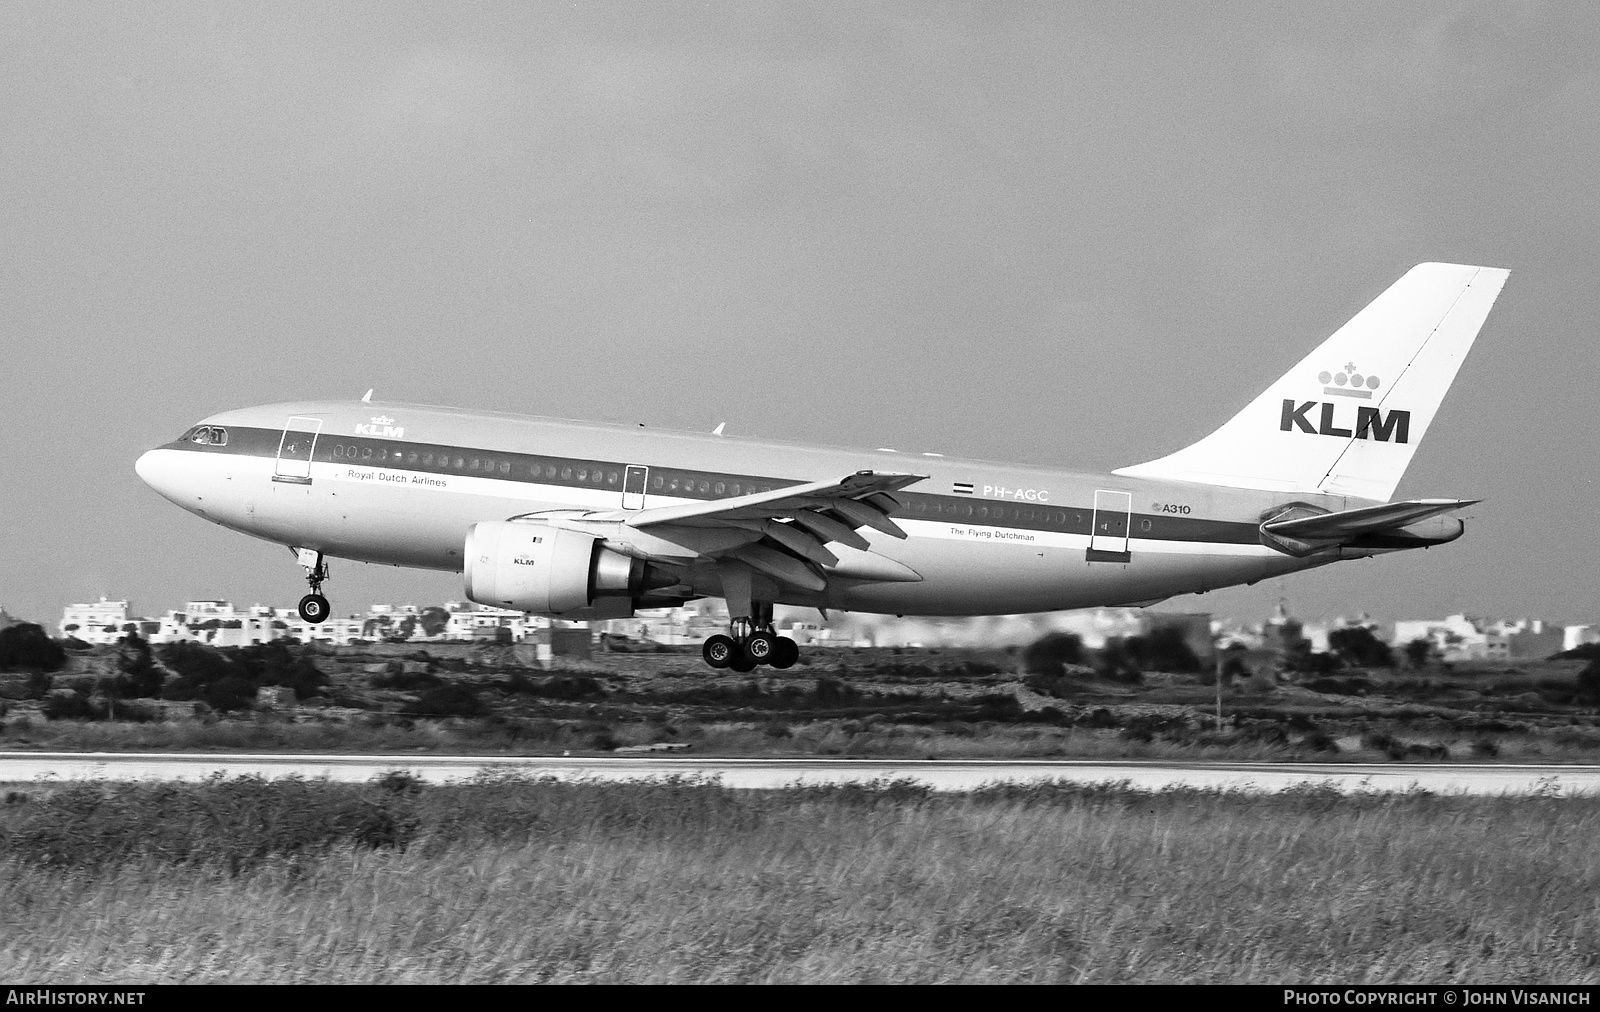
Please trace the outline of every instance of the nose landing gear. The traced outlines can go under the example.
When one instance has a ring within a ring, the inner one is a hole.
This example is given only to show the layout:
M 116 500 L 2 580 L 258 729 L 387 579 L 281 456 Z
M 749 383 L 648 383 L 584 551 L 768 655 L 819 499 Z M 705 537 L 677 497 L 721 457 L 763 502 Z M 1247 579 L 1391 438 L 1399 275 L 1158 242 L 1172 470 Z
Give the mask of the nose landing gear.
M 308 549 L 293 549 L 298 561 L 307 571 L 306 578 L 311 591 L 298 602 L 298 613 L 302 620 L 310 624 L 319 624 L 328 618 L 331 611 L 330 601 L 321 593 L 321 586 L 329 577 L 329 569 L 321 553 Z

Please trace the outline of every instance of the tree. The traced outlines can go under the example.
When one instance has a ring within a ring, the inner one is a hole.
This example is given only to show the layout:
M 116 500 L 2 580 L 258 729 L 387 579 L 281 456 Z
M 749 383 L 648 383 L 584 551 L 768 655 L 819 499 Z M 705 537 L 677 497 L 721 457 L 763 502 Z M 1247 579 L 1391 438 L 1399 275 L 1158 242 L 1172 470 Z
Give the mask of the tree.
M 60 645 L 50 638 L 42 627 L 34 623 L 22 622 L 0 629 L 0 670 L 59 671 L 66 663 L 66 652 Z
M 430 606 L 423 609 L 419 616 L 419 620 L 421 624 L 425 635 L 431 637 L 441 635 L 448 626 L 450 615 L 444 608 L 436 606 Z
M 1394 667 L 1394 658 L 1390 647 L 1375 636 L 1371 630 L 1360 625 L 1331 630 L 1328 635 L 1329 647 L 1342 659 L 1353 666 L 1370 667 Z
M 155 666 L 149 643 L 135 633 L 130 633 L 118 642 L 118 669 L 120 673 L 115 695 L 135 698 L 157 698 L 165 675 Z
M 1140 668 L 1169 672 L 1197 672 L 1201 666 L 1199 658 L 1185 640 L 1182 629 L 1176 626 L 1167 625 L 1154 628 L 1147 635 L 1131 637 L 1126 641 L 1126 646 Z
M 1051 632 L 1030 644 L 1023 651 L 1021 657 L 1024 673 L 1057 677 L 1063 674 L 1065 665 L 1083 663 L 1083 647 L 1081 638 L 1075 634 L 1067 632 Z
M 1410 641 L 1404 645 L 1403 652 L 1410 667 L 1416 670 L 1422 670 L 1432 656 L 1433 648 L 1431 641 L 1424 638 L 1418 638 Z
M 1593 704 L 1600 703 L 1600 658 L 1595 658 L 1589 662 L 1577 677 L 1577 701 L 1587 704 Z

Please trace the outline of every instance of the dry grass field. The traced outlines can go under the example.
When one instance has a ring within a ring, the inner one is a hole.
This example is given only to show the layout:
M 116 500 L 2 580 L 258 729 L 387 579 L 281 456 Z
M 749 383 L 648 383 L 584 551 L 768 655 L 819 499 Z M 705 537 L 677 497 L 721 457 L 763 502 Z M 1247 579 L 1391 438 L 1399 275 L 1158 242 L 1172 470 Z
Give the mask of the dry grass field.
M 244 781 L 190 786 L 98 785 L 25 789 L 0 810 L 0 979 L 58 982 L 1200 982 L 1595 982 L 1600 979 L 1600 800 L 1341 797 L 1319 792 L 1263 797 L 1187 792 L 1145 794 L 1048 786 L 940 796 L 902 785 L 754 793 L 675 783 L 626 786 L 490 780 L 457 788 Z

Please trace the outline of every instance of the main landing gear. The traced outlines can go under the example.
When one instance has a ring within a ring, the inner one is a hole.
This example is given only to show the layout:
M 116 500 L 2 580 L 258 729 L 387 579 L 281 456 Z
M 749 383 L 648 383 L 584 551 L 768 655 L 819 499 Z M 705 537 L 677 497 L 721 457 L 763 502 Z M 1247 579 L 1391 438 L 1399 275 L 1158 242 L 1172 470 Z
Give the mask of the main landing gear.
M 730 623 L 730 635 L 713 635 L 705 641 L 702 652 L 705 663 L 714 668 L 747 672 L 759 665 L 766 665 L 785 670 L 798 662 L 799 648 L 795 641 L 787 637 L 778 636 L 772 628 L 769 605 L 760 625 L 748 618 L 735 618 Z
M 299 600 L 298 613 L 302 620 L 313 625 L 321 623 L 328 618 L 331 611 L 330 601 L 321 593 L 321 586 L 329 577 L 329 569 L 321 553 L 307 549 L 294 549 L 298 561 L 307 571 L 307 580 L 311 592 Z

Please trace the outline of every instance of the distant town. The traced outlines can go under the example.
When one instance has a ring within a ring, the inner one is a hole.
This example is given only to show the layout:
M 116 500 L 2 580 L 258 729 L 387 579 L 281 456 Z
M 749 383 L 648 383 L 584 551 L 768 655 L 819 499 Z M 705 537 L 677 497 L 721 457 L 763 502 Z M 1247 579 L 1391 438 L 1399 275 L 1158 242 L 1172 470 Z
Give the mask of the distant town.
M 1254 623 L 1200 613 L 1178 613 L 1129 608 L 1105 608 L 1032 615 L 945 619 L 839 614 L 824 619 L 815 609 L 786 609 L 778 617 L 779 631 L 805 646 L 878 647 L 995 646 L 1024 645 L 1049 632 L 1071 632 L 1093 648 L 1112 638 L 1145 634 L 1157 626 L 1180 626 L 1186 641 L 1204 656 L 1235 645 L 1254 650 L 1294 637 L 1308 640 L 1312 651 L 1328 651 L 1330 631 L 1361 626 L 1397 649 L 1420 640 L 1429 644 L 1432 655 L 1445 662 L 1532 660 L 1600 640 L 1600 624 L 1559 625 L 1534 618 L 1494 619 L 1464 615 L 1401 620 L 1385 628 L 1362 615 L 1325 621 L 1300 621 L 1282 601 L 1271 614 Z M 224 599 L 193 600 L 157 616 L 133 615 L 127 599 L 66 605 L 56 631 L 62 637 L 93 644 L 112 644 L 131 632 L 153 643 L 197 641 L 216 646 L 246 646 L 284 639 L 341 646 L 372 642 L 497 642 L 547 644 L 584 630 L 599 644 L 611 639 L 674 646 L 696 645 L 727 626 L 727 613 L 720 599 L 702 600 L 683 608 L 642 611 L 631 618 L 589 623 L 566 622 L 462 601 L 447 601 L 438 606 L 374 603 L 364 613 L 331 618 L 314 626 L 301 620 L 295 608 L 254 604 L 241 608 Z

